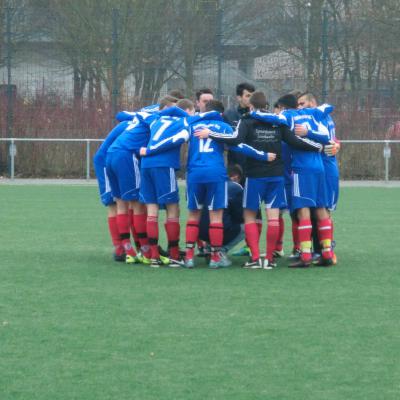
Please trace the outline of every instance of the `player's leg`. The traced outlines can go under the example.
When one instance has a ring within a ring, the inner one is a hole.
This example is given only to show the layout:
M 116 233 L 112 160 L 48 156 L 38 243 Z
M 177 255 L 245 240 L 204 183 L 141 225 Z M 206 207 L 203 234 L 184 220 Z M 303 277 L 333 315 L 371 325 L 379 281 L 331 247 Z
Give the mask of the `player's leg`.
M 167 214 L 167 218 L 165 224 L 165 229 L 167 237 L 168 242 L 168 246 L 169 256 L 171 260 L 170 266 L 181 265 L 180 258 L 179 242 L 180 238 L 179 208 L 179 203 L 167 203 L 166 206 Z
M 280 209 L 287 208 L 284 184 L 284 178 L 283 177 L 276 177 L 266 178 L 266 182 L 265 191 L 262 198 L 266 206 L 266 212 L 268 222 L 266 236 L 266 255 L 264 263 L 264 269 L 270 269 L 276 266 L 274 259 L 274 253 L 276 249 L 276 243 L 278 242 L 280 230 L 279 219 Z
M 149 243 L 147 235 L 146 225 L 147 221 L 147 213 L 146 206 L 138 201 L 133 201 L 135 202 L 131 202 L 131 207 L 133 211 L 133 222 L 134 228 L 139 244 L 139 249 L 142 256 L 141 261 L 147 265 L 150 261 L 151 255 Z
M 187 189 L 186 193 L 188 213 L 186 228 L 186 245 L 185 266 L 188 268 L 194 268 L 194 249 L 199 237 L 199 223 L 204 202 L 205 196 L 205 185 L 200 183 L 195 183 L 188 180 L 187 183 Z
M 94 165 L 100 197 L 102 204 L 107 207 L 108 211 L 107 213 L 108 217 L 108 226 L 109 232 L 114 248 L 114 254 L 113 256 L 115 261 L 125 261 L 125 254 L 121 242 L 117 224 L 117 213 L 116 204 L 113 197 L 106 169 L 106 158 L 98 156 L 94 158 Z
M 116 220 L 120 237 L 122 247 L 123 246 L 126 256 L 126 262 L 129 263 L 135 262 L 136 253 L 131 245 L 130 238 L 129 198 L 123 198 L 127 186 L 124 186 L 129 179 L 131 164 L 129 158 L 125 152 L 116 152 L 107 156 L 106 168 L 112 193 L 116 200 L 116 205 L 117 211 Z
M 209 233 L 211 252 L 211 258 L 209 266 L 211 268 L 218 268 L 222 266 L 220 262 L 220 253 L 223 242 L 223 234 L 224 234 L 222 221 L 223 217 L 223 211 L 228 205 L 228 181 L 221 181 L 219 182 L 211 182 L 206 184 L 206 199 L 204 205 L 208 207 L 210 220 Z
M 333 264 L 332 239 L 332 222 L 328 210 L 325 208 L 318 208 L 316 211 L 318 222 L 318 236 L 320 241 L 321 247 L 321 256 L 320 261 L 317 265 L 328 266 Z
M 328 194 L 326 184 L 326 178 L 324 172 L 318 175 L 319 180 L 318 182 L 317 205 L 316 214 L 318 222 L 318 235 L 321 246 L 321 256 L 319 265 L 328 266 L 333 264 L 332 241 L 332 223 L 328 209 L 330 202 L 328 198 Z
M 210 223 L 209 228 L 209 233 L 211 252 L 211 258 L 210 262 L 209 267 L 214 269 L 218 268 L 222 266 L 221 261 L 220 253 L 223 242 L 223 226 L 222 222 L 223 214 L 223 208 L 217 208 L 219 209 L 209 210 Z
M 114 248 L 114 254 L 113 256 L 115 261 L 125 261 L 125 254 L 120 237 L 120 234 L 118 229 L 117 218 L 117 208 L 115 203 L 111 203 L 113 204 L 108 205 L 108 225 L 109 231 L 112 241 Z
M 259 228 L 257 225 L 256 218 L 260 205 L 260 199 L 263 193 L 263 189 L 264 185 L 261 179 L 253 178 L 246 178 L 243 198 L 244 218 L 246 242 L 250 248 L 251 254 L 249 261 L 244 264 L 243 267 L 253 269 L 262 268 L 262 262 L 260 257 L 259 242 Z
M 318 174 L 310 173 L 294 173 L 293 176 L 292 201 L 292 209 L 297 210 L 298 224 L 298 237 L 301 251 L 300 260 L 289 265 L 289 267 L 307 267 L 311 264 L 312 258 L 311 250 L 312 244 L 312 229 L 310 208 L 316 207 L 319 181 Z

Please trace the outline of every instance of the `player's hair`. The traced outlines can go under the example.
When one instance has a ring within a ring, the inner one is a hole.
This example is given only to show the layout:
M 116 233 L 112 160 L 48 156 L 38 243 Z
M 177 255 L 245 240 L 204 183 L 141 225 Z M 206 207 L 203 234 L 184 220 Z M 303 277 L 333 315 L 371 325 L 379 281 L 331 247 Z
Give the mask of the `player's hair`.
M 195 95 L 196 95 L 196 99 L 199 100 L 200 100 L 201 95 L 204 94 L 212 94 L 213 96 L 213 91 L 211 89 L 207 88 L 202 88 L 197 91 Z
M 298 99 L 302 97 L 306 97 L 306 100 L 309 101 L 313 101 L 317 102 L 317 98 L 316 97 L 313 93 L 306 91 L 307 92 L 300 93 L 298 97 L 296 98 Z
M 181 99 L 175 105 L 183 110 L 190 110 L 194 109 L 194 104 L 191 100 L 185 98 Z
M 255 86 L 249 83 L 244 82 L 239 84 L 236 87 L 236 95 L 238 96 L 242 96 L 244 91 L 245 90 L 246 90 L 251 93 L 255 92 Z
M 218 100 L 211 100 L 207 102 L 205 106 L 205 110 L 206 112 L 211 111 L 216 111 L 222 114 L 224 111 L 224 106 L 222 102 Z
M 279 106 L 285 109 L 296 109 L 297 107 L 297 98 L 292 94 L 287 94 L 279 98 L 277 102 Z
M 273 108 L 279 108 L 280 107 L 278 101 L 277 101 L 273 104 Z
M 260 110 L 267 109 L 269 106 L 269 104 L 265 95 L 262 91 L 255 91 L 251 96 L 249 100 L 250 104 L 256 109 Z
M 164 96 L 159 102 L 159 109 L 161 110 L 167 107 L 170 107 L 174 105 L 178 102 L 178 99 L 172 96 L 168 95 Z
M 238 164 L 229 164 L 227 168 L 227 173 L 229 177 L 235 176 L 236 175 L 240 177 L 239 181 L 240 180 L 242 180 L 243 175 L 243 171 L 242 167 Z
M 169 91 L 168 94 L 169 95 L 176 98 L 180 100 L 180 99 L 184 99 L 185 97 L 183 93 L 180 89 L 173 89 Z
M 302 91 L 295 89 L 291 91 L 288 94 L 294 95 L 297 99 L 302 95 Z

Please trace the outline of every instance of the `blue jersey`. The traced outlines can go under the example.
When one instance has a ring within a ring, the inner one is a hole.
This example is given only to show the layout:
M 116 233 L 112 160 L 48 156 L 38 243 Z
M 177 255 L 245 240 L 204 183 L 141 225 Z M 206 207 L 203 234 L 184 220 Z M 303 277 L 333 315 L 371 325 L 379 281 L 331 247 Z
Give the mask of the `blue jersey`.
M 145 147 L 149 140 L 150 134 L 150 130 L 148 124 L 146 123 L 150 118 L 154 118 L 153 114 L 148 113 L 144 112 L 136 112 L 132 120 L 123 122 L 126 124 L 125 129 L 109 148 L 107 153 L 111 153 L 117 151 L 126 151 L 133 152 L 139 154 L 140 147 Z
M 309 132 L 307 138 L 324 143 L 325 144 L 329 143 L 329 136 L 326 127 L 323 126 L 322 121 L 333 108 L 330 106 L 324 105 L 317 108 L 293 109 L 284 110 L 282 113 L 286 118 L 289 126 L 292 131 L 294 128 L 295 124 L 305 125 L 308 129 Z M 324 170 L 321 154 L 316 152 L 308 152 L 291 147 L 290 149 L 292 162 L 291 167 L 294 172 L 323 172 Z
M 150 127 L 150 139 L 148 143 L 146 157 L 142 158 L 141 168 L 168 167 L 178 170 L 180 167 L 180 145 L 189 138 L 189 124 L 187 120 L 189 116 L 186 112 L 175 106 L 173 106 L 159 112 L 154 120 L 147 119 L 146 122 Z M 166 144 L 172 146 L 165 147 Z
M 227 181 L 227 174 L 224 161 L 224 145 L 215 141 L 211 138 L 203 139 L 193 136 L 195 131 L 207 128 L 217 133 L 233 134 L 232 127 L 223 121 L 222 117 L 219 113 L 213 112 L 204 114 L 204 118 L 191 124 L 190 128 L 190 132 L 187 170 L 188 174 L 188 181 L 198 183 Z

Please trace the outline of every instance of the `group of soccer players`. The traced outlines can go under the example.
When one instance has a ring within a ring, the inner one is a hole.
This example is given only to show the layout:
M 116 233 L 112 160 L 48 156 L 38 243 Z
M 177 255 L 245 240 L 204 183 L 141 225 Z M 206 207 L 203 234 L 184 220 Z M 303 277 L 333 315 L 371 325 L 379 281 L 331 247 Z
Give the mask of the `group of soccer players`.
M 276 265 L 276 258 L 283 255 L 282 242 L 284 230 L 283 210 L 289 209 L 292 221 L 293 246 L 291 268 L 306 268 L 314 261 L 317 265 L 330 266 L 337 262 L 332 248 L 333 228 L 330 212 L 336 207 L 338 195 L 338 171 L 335 155 L 339 146 L 335 136 L 335 127 L 330 114 L 334 107 L 327 105 L 317 106 L 315 97 L 310 93 L 283 95 L 274 106 L 274 112 L 267 112 L 269 106 L 265 95 L 248 83 L 237 85 L 238 107 L 224 112 L 224 105 L 215 99 L 210 88 L 197 91 L 195 104 L 177 91 L 172 91 L 157 104 L 130 112 L 117 113 L 118 123 L 107 136 L 95 155 L 94 162 L 102 203 L 108 207 L 108 225 L 114 248 L 114 259 L 128 263 L 141 263 L 156 267 L 162 266 L 194 268 L 195 264 L 195 246 L 203 247 L 203 242 L 199 241 L 199 224 L 206 213 L 208 226 L 209 269 L 217 269 L 229 265 L 223 251 L 224 239 L 229 233 L 223 222 L 228 203 L 228 177 L 223 153 L 228 150 L 228 163 L 244 173 L 243 214 L 245 240 L 249 250 L 249 259 L 242 267 L 250 269 L 273 269 Z M 186 228 L 186 250 L 180 250 L 179 191 L 175 172 L 180 169 L 181 148 L 184 143 L 188 143 L 187 155 L 186 194 L 188 213 Z M 158 218 L 160 208 L 166 211 L 165 228 L 169 249 L 165 253 L 158 244 L 159 231 Z M 261 256 L 259 245 L 262 223 L 260 209 L 263 201 L 266 209 L 267 226 L 265 258 Z M 316 238 L 313 245 L 313 224 Z

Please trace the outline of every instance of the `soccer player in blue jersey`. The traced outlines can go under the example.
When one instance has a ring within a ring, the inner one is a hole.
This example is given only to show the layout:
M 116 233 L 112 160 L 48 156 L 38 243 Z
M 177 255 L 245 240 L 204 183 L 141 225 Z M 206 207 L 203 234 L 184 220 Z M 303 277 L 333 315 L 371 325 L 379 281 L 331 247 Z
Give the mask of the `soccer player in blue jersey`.
M 326 209 L 327 199 L 323 162 L 320 154 L 304 152 L 296 149 L 292 149 L 293 186 L 292 191 L 292 208 L 298 219 L 298 234 L 301 251 L 300 259 L 288 266 L 295 268 L 302 268 L 307 267 L 312 263 L 311 242 L 312 227 L 311 220 L 311 208 L 315 208 L 318 221 L 318 232 L 322 250 L 321 265 L 327 266 L 332 264 L 332 253 L 330 236 L 332 227 L 329 215 Z M 317 137 L 320 142 L 330 145 L 328 130 L 323 125 L 321 121 L 333 108 L 326 105 L 316 108 L 307 108 L 297 111 L 297 98 L 292 95 L 285 95 L 277 101 L 285 109 L 282 113 L 287 119 L 290 127 L 294 132 L 301 125 L 306 126 L 313 138 Z
M 121 122 L 110 132 L 95 154 L 93 160 L 95 172 L 98 184 L 101 202 L 108 208 L 108 223 L 109 231 L 114 247 L 114 254 L 113 256 L 115 261 L 125 261 L 125 252 L 121 240 L 117 222 L 117 209 L 115 201 L 112 194 L 106 170 L 106 155 L 109 148 L 113 143 L 125 129 L 128 123 L 124 122 Z
M 146 121 L 154 117 L 154 113 L 140 111 L 133 114 L 133 119 L 125 122 L 127 125 L 125 130 L 114 142 L 107 151 L 107 158 L 106 165 L 112 191 L 117 203 L 117 221 L 121 237 L 126 253 L 126 262 L 131 263 L 143 261 L 147 263 L 150 256 L 149 245 L 146 232 L 146 223 L 147 219 L 145 206 L 139 202 L 140 172 L 140 161 L 139 154 L 140 148 L 147 145 L 150 137 L 150 130 Z M 130 243 L 130 237 L 129 228 L 132 225 L 137 234 L 141 249 L 145 257 L 137 256 Z M 167 97 L 160 101 L 160 108 L 166 107 L 172 105 L 176 100 L 175 98 Z M 132 214 L 128 211 L 132 209 Z
M 223 243 L 223 226 L 222 221 L 223 211 L 227 206 L 227 175 L 223 155 L 225 146 L 210 139 L 201 139 L 191 134 L 189 138 L 189 146 L 187 172 L 187 185 L 188 219 L 186 227 L 186 248 L 185 267 L 193 268 L 194 246 L 199 236 L 199 224 L 202 207 L 208 207 L 210 221 L 209 228 L 209 240 L 211 248 L 211 255 L 210 268 L 220 268 L 221 264 L 220 250 Z M 190 133 L 207 127 L 219 132 L 233 134 L 232 128 L 223 121 L 221 114 L 224 110 L 222 103 L 216 100 L 211 100 L 206 104 L 204 118 L 190 125 Z M 207 113 L 207 111 L 217 111 L 217 113 Z
M 339 172 L 337 160 L 335 155 L 339 146 L 336 143 L 335 123 L 329 113 L 326 117 L 321 120 L 322 124 L 328 129 L 330 143 L 334 142 L 332 153 L 328 155 L 324 152 L 322 155 L 327 189 L 327 201 L 328 199 L 327 207 L 330 212 L 336 209 L 339 196 Z M 316 108 L 318 105 L 317 101 L 314 95 L 309 92 L 304 92 L 298 98 L 298 109 L 311 108 Z M 296 128 L 296 134 L 305 137 L 313 137 L 316 142 L 320 140 L 318 136 L 309 131 L 309 129 L 303 125 L 298 125 Z M 336 263 L 336 257 L 333 252 L 333 262 Z M 332 224 L 332 236 L 333 234 L 333 222 Z M 333 237 L 330 238 L 333 242 Z
M 175 173 L 180 167 L 180 146 L 174 146 L 165 151 L 159 150 L 167 141 L 180 139 L 187 140 L 188 134 L 188 125 L 186 118 L 194 114 L 194 105 L 190 100 L 182 99 L 177 103 L 177 107 L 170 107 L 160 112 L 155 120 L 151 121 L 150 126 L 151 134 L 147 148 L 143 147 L 140 152 L 142 156 L 141 174 L 142 182 L 140 193 L 140 200 L 147 205 L 147 230 L 151 251 L 151 266 L 168 265 L 173 267 L 181 265 L 179 250 L 180 227 L 179 220 L 179 191 Z M 158 247 L 158 212 L 160 206 L 166 206 L 167 218 L 165 225 L 168 241 L 170 260 L 166 260 L 160 255 Z
M 317 152 L 322 150 L 322 145 L 309 141 L 301 140 L 290 131 L 286 124 L 286 119 L 274 114 L 264 112 L 267 102 L 265 95 L 261 92 L 254 92 L 250 100 L 252 113 L 246 118 L 242 118 L 234 135 L 230 136 L 214 132 L 201 132 L 201 137 L 210 137 L 216 140 L 234 144 L 243 142 L 255 148 L 276 156 L 268 163 L 264 163 L 251 159 L 247 159 L 246 168 L 246 181 L 244 199 L 244 214 L 246 238 L 251 250 L 252 258 L 243 267 L 254 269 L 259 268 L 270 269 L 275 266 L 273 255 L 279 233 L 279 210 L 285 203 L 283 171 L 283 164 L 281 158 L 281 139 L 292 145 L 305 150 Z M 265 201 L 268 222 L 267 237 L 267 249 L 265 261 L 261 261 L 259 246 L 259 232 L 255 220 L 261 201 Z

